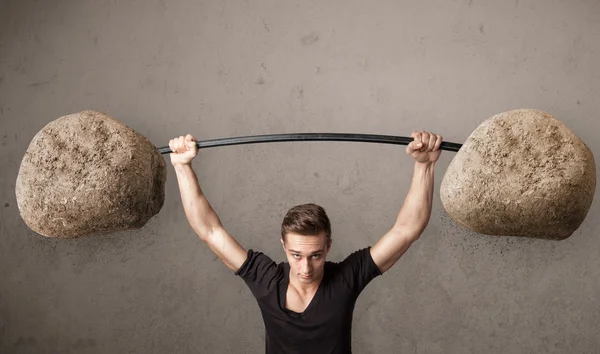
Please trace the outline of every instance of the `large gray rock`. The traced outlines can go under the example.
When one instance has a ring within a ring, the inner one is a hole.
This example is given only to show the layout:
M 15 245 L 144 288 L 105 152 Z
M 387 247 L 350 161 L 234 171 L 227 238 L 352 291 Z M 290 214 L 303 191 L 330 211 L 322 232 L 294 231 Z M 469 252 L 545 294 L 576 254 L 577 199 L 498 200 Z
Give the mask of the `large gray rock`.
M 24 221 L 34 231 L 47 237 L 68 238 L 107 233 L 130 229 L 140 228 L 163 207 L 164 199 L 164 189 L 166 178 L 166 166 L 165 161 L 148 139 L 116 120 L 96 111 L 84 111 L 59 118 L 45 126 L 32 140 L 21 163 L 16 185 L 16 194 L 19 210 Z
M 498 114 L 483 122 L 467 139 L 448 167 L 441 184 L 441 201 L 448 214 L 458 223 L 476 232 L 491 235 L 521 236 L 560 240 L 569 237 L 581 224 L 587 215 L 595 193 L 596 177 L 594 156 L 586 144 L 561 122 L 549 114 L 538 110 L 522 109 Z

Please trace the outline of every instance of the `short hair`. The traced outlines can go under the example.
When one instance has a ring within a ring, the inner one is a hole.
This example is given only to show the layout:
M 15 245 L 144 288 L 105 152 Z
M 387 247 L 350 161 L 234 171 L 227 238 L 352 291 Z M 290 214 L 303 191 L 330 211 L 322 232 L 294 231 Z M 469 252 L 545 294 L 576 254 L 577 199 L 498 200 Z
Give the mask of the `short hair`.
M 281 227 L 281 236 L 284 241 L 286 233 L 294 233 L 307 236 L 312 235 L 316 235 L 322 232 L 326 235 L 327 239 L 331 239 L 331 228 L 330 221 L 323 207 L 312 203 L 293 206 L 287 213 L 284 218 Z

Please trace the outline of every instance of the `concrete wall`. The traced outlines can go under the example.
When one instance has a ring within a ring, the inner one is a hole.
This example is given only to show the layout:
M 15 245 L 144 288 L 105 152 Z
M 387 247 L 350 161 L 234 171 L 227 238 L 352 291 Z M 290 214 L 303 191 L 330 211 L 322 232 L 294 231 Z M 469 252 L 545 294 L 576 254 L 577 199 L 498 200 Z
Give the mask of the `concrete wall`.
M 600 147 L 600 3 L 596 0 L 547 1 L 541 0 L 491 1 L 476 0 L 380 1 L 75 1 L 0 0 L 0 353 L 261 353 L 264 349 L 262 320 L 257 306 L 246 285 L 217 260 L 187 225 L 170 161 L 164 209 L 141 230 L 65 241 L 44 238 L 30 231 L 19 217 L 14 191 L 19 165 L 31 139 L 45 124 L 61 116 L 89 108 L 108 113 L 164 147 L 171 137 L 190 132 L 200 139 L 260 134 L 300 132 L 340 132 L 408 135 L 416 128 L 442 133 L 446 141 L 463 142 L 482 121 L 494 114 L 516 108 L 536 108 L 548 111 L 567 124 L 600 157 Z M 355 313 L 353 344 L 356 353 L 596 353 L 600 351 L 600 280 L 599 204 L 595 201 L 584 224 L 564 242 L 476 235 L 456 225 L 444 212 L 436 190 L 454 153 L 444 152 L 437 168 L 435 203 L 430 225 L 422 237 L 390 272 L 374 281 L 360 297 Z M 325 207 L 333 222 L 334 244 L 330 259 L 338 261 L 357 248 L 372 244 L 391 227 L 410 184 L 412 162 L 402 146 L 314 142 L 253 145 L 202 150 L 195 164 L 201 184 L 226 227 L 245 247 L 262 250 L 278 261 L 285 259 L 278 240 L 279 225 L 288 207 L 313 201 Z

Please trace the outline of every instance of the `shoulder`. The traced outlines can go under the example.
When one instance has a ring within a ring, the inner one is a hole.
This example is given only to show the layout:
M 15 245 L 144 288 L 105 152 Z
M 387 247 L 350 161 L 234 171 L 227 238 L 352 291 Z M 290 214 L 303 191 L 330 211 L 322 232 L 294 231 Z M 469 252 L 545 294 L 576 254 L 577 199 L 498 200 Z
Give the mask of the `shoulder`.
M 343 267 L 346 266 L 350 266 L 356 264 L 363 264 L 368 265 L 372 262 L 374 265 L 374 262 L 370 251 L 371 247 L 369 246 L 364 248 L 357 250 L 351 253 L 342 261 L 337 263 L 338 265 Z
M 353 252 L 346 256 L 343 260 L 339 261 L 327 261 L 325 264 L 325 270 L 331 273 L 332 275 L 352 267 L 354 265 L 361 262 L 370 257 L 370 247 L 360 249 Z
M 259 279 L 272 278 L 282 276 L 285 263 L 277 263 L 270 257 L 262 252 L 249 249 L 247 252 L 247 258 L 241 266 L 234 274 L 237 275 L 243 278 L 243 279 L 253 281 Z
M 327 262 L 325 271 L 330 281 L 336 283 L 343 283 L 353 290 L 359 292 L 373 279 L 381 274 L 374 261 L 371 255 L 370 250 L 371 247 L 366 247 L 355 251 L 348 255 L 345 259 L 340 262 Z

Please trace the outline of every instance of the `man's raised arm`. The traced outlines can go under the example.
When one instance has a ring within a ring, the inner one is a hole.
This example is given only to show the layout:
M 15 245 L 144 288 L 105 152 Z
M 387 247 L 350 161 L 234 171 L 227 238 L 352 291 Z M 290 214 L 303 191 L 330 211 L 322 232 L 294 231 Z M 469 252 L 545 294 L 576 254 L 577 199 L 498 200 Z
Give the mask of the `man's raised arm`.
M 176 174 L 181 196 L 182 202 L 187 219 L 193 229 L 202 241 L 206 243 L 228 268 L 235 272 L 242 266 L 247 256 L 247 251 L 224 229 L 218 216 L 211 206 L 198 183 L 197 176 L 191 165 L 191 161 L 197 154 L 197 147 L 193 136 L 188 134 L 171 140 L 168 144 L 172 151 L 171 160 Z
M 415 159 L 415 165 L 411 185 L 394 225 L 370 250 L 372 258 L 382 273 L 390 269 L 408 249 L 412 243 L 416 241 L 425 229 L 429 221 L 432 209 L 434 182 L 434 173 L 435 163 L 441 154 L 440 146 L 442 142 L 442 136 L 425 132 L 413 132 L 411 136 L 415 139 L 406 148 L 406 153 Z

